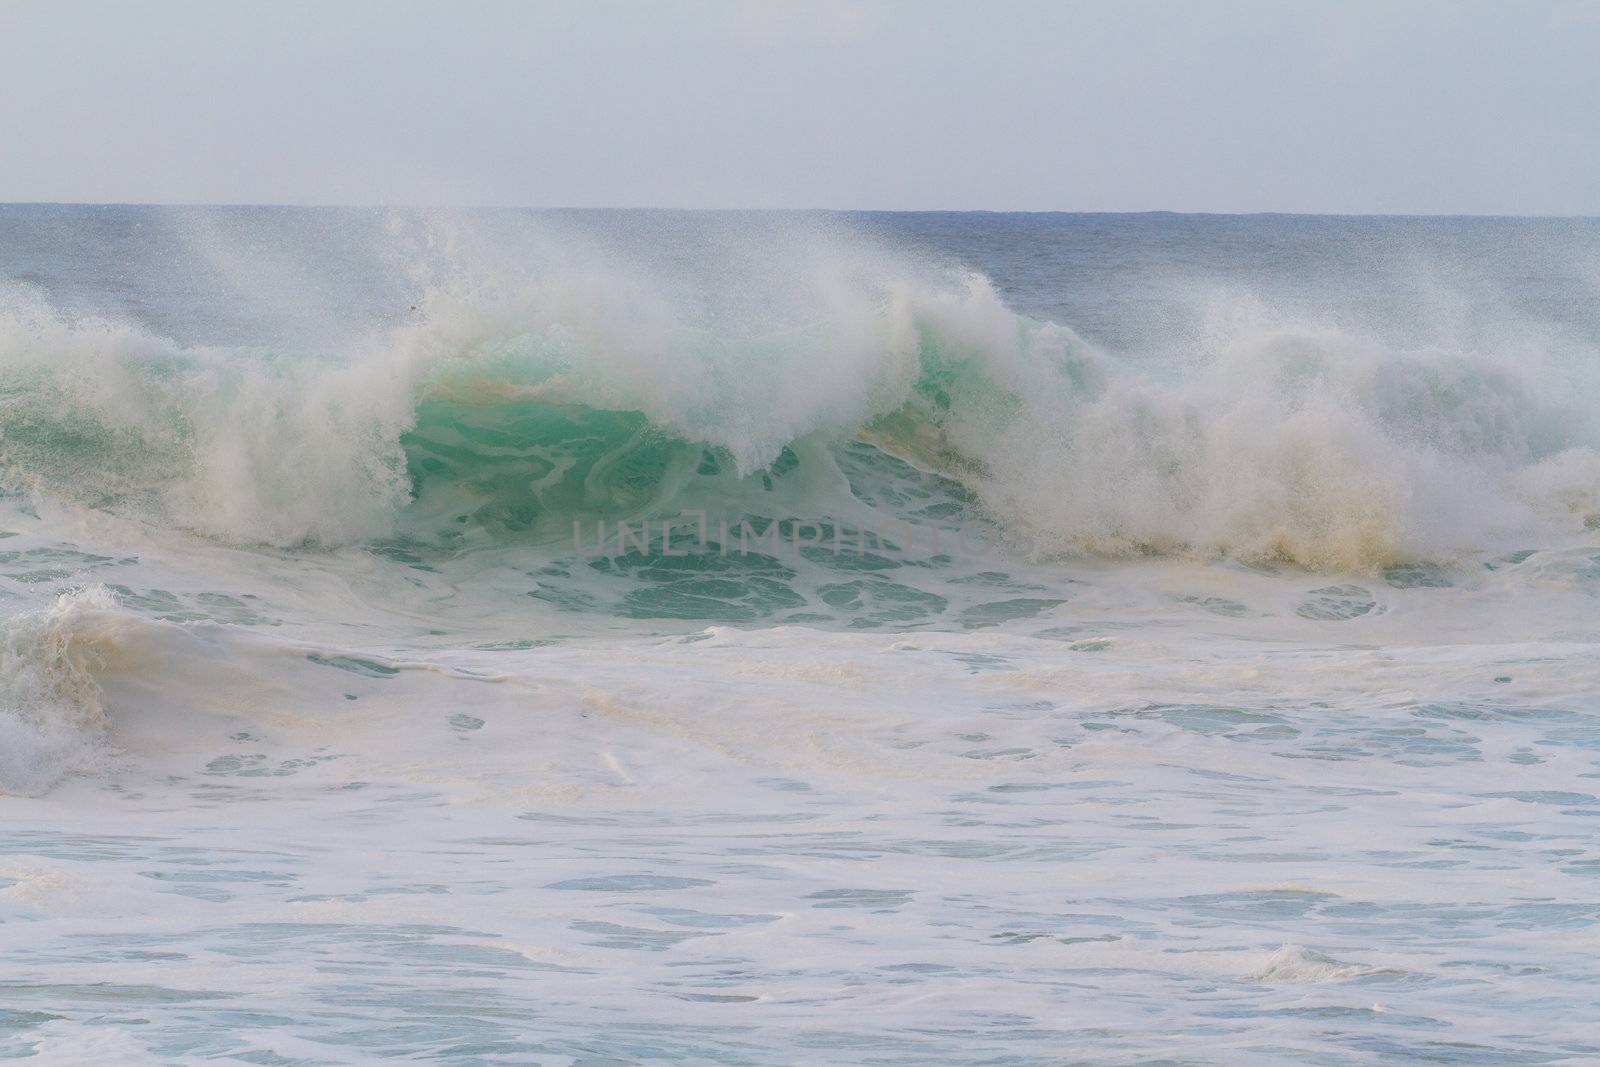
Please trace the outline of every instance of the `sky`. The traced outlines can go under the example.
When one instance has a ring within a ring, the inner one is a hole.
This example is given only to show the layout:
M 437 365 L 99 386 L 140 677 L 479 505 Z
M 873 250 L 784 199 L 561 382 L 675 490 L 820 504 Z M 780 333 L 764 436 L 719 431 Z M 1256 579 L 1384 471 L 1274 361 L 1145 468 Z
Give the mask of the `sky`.
M 1600 0 L 340 0 L 0 0 L 0 201 L 1237 212 L 1600 214 Z

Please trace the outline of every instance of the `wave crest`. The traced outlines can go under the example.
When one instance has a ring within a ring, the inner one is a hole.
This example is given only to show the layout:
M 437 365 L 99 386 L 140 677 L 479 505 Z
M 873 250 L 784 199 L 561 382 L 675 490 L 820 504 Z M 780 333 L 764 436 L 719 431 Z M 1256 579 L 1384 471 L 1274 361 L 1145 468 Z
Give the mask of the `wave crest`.
M 803 258 L 751 298 L 685 299 L 630 271 L 588 269 L 431 291 L 412 320 L 337 355 L 179 346 L 128 326 L 60 317 L 35 296 L 10 299 L 0 317 L 0 472 L 28 488 L 141 515 L 233 543 L 334 545 L 389 537 L 429 515 L 493 514 L 513 529 L 573 510 L 640 507 L 701 472 L 703 452 L 718 470 L 752 478 L 800 441 L 866 438 L 903 457 L 964 481 L 984 509 L 1031 555 L 1189 553 L 1359 571 L 1404 559 L 1442 559 L 1549 528 L 1600 522 L 1600 446 L 1594 352 L 1396 351 L 1345 331 L 1238 311 L 1181 365 L 1145 372 L 1093 348 L 1067 327 L 1014 314 L 984 277 L 895 270 L 876 258 Z

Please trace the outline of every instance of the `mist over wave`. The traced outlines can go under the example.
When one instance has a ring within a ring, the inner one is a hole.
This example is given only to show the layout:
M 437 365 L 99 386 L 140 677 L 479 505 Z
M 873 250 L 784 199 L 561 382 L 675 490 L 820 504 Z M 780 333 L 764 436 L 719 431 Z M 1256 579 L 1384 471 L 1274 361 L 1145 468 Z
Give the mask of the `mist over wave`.
M 326 343 L 183 344 L 129 322 L 62 312 L 38 291 L 14 286 L 0 298 L 0 471 L 12 486 L 185 529 L 231 544 L 326 547 L 400 536 L 433 537 L 450 522 L 559 534 L 577 517 L 664 514 L 752 484 L 789 452 L 809 463 L 810 515 L 847 502 L 852 487 L 829 456 L 856 437 L 966 485 L 981 511 L 1023 555 L 1189 553 L 1357 572 L 1399 560 L 1437 560 L 1582 529 L 1600 520 L 1600 359 L 1591 343 L 1535 323 L 1506 322 L 1501 347 L 1403 346 L 1240 295 L 1214 301 L 1206 329 L 1175 360 L 1149 361 L 1089 344 L 1069 326 L 1014 313 L 983 274 L 902 252 L 836 226 L 793 220 L 719 229 L 696 248 L 616 248 L 558 228 L 521 226 L 514 237 L 458 218 L 395 216 L 371 256 L 413 302 L 390 323 Z M 260 300 L 284 305 L 292 269 L 229 262 L 260 279 Z

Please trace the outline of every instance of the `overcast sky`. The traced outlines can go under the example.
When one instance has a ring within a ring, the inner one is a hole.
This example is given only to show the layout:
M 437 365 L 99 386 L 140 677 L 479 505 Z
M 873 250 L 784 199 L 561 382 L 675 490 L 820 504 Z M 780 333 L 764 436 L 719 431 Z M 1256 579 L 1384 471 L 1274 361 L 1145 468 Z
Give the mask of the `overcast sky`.
M 621 0 L 314 0 L 0 0 L 0 201 L 484 204 L 551 206 L 767 207 L 1600 214 L 1600 0 Z

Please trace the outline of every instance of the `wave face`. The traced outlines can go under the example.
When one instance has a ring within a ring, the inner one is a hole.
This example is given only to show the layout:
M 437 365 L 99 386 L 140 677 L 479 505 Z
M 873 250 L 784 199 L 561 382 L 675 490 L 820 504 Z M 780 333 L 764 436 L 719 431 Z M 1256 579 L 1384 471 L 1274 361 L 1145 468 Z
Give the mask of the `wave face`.
M 1093 345 L 1065 325 L 1014 312 L 984 275 L 940 265 L 813 225 L 708 239 L 691 268 L 540 231 L 519 260 L 481 232 L 439 234 L 437 220 L 424 227 L 427 247 L 451 252 L 418 276 L 416 303 L 398 323 L 323 346 L 181 344 L 138 325 L 61 312 L 39 291 L 15 287 L 0 306 L 0 470 L 12 486 L 244 546 L 332 546 L 400 540 L 435 545 L 570 538 L 573 522 L 637 519 L 703 508 L 778 517 L 842 519 L 865 495 L 843 470 L 857 441 L 904 461 L 907 480 L 938 473 L 970 493 L 969 511 L 1023 557 L 1187 555 L 1357 572 L 1405 561 L 1439 561 L 1581 529 L 1600 513 L 1600 422 L 1594 345 L 1554 330 L 1508 331 L 1500 346 L 1396 343 L 1242 297 L 1211 298 L 1200 331 L 1158 358 Z M 772 497 L 773 470 L 804 458 L 805 469 Z

